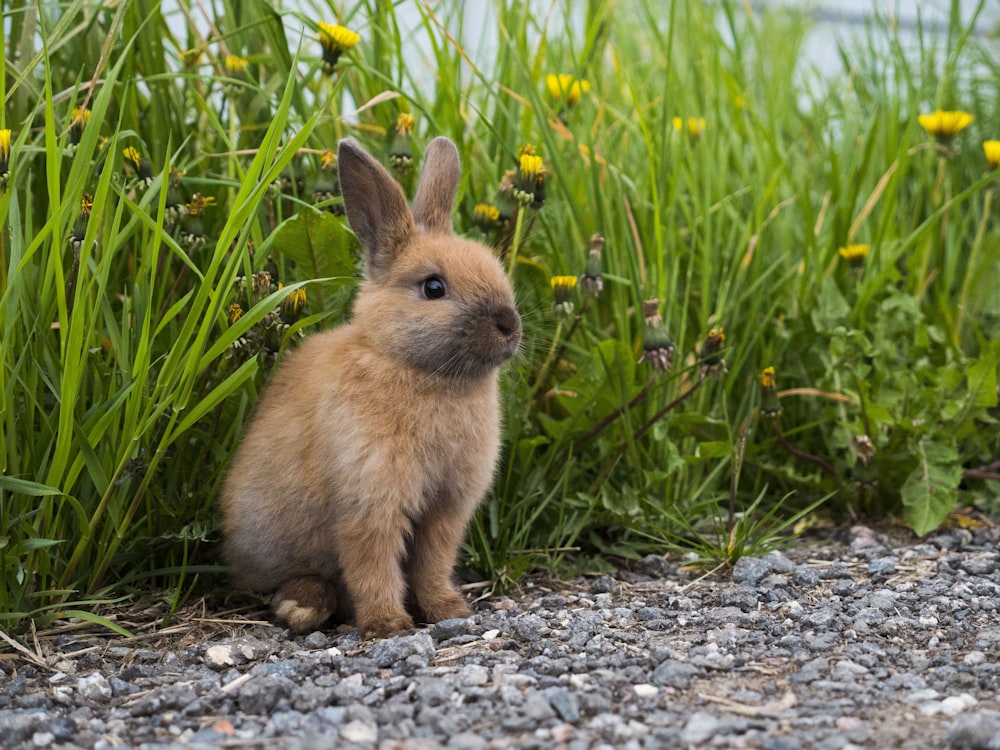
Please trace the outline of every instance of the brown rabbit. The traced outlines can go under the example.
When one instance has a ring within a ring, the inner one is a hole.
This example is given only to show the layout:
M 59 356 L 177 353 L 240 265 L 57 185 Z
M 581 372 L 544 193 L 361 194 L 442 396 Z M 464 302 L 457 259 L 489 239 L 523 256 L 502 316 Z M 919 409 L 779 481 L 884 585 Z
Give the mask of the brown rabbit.
M 460 173 L 459 152 L 448 138 L 437 138 L 428 145 L 411 213 L 402 189 L 384 168 L 351 139 L 340 141 L 338 165 L 346 215 L 365 252 L 365 273 L 350 324 L 308 337 L 277 371 L 258 404 L 256 413 L 221 490 L 225 554 L 236 583 L 272 595 L 274 614 L 297 631 L 313 630 L 333 615 L 343 621 L 353 615 L 363 634 L 382 636 L 413 627 L 410 611 L 427 623 L 469 614 L 467 604 L 450 580 L 457 553 L 471 515 L 491 484 L 499 448 L 498 368 L 517 351 L 522 324 L 503 267 L 487 247 L 454 236 L 451 215 Z

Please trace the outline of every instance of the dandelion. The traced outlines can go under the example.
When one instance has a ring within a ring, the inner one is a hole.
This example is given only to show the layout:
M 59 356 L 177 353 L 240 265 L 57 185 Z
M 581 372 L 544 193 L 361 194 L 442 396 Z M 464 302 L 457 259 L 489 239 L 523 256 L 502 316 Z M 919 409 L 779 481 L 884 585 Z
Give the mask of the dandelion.
M 648 362 L 652 367 L 654 371 L 666 371 L 671 368 L 675 347 L 674 343 L 667 332 L 660 315 L 658 299 L 653 298 L 643 302 L 643 309 L 645 325 L 643 339 L 643 352 L 639 360 L 641 362 Z
M 708 333 L 702 348 L 702 361 L 700 371 L 702 377 L 710 376 L 717 379 L 721 373 L 727 370 L 725 361 L 720 354 L 726 340 L 726 336 L 722 327 L 711 329 Z
M 684 131 L 685 126 L 689 135 L 693 138 L 697 138 L 706 127 L 706 120 L 702 117 L 689 117 L 685 119 L 681 117 L 673 117 L 672 124 L 675 131 L 679 133 Z
M 849 244 L 839 248 L 838 252 L 841 257 L 853 267 L 860 267 L 864 262 L 870 253 L 870 246 L 867 244 Z
M 313 202 L 317 204 L 326 204 L 321 206 L 322 210 L 338 215 L 344 215 L 344 208 L 342 200 L 336 203 L 332 202 L 341 197 L 340 188 L 338 178 L 336 156 L 332 150 L 325 150 L 320 157 L 320 167 L 312 194 Z
M 595 232 L 590 239 L 590 247 L 583 275 L 580 280 L 580 284 L 583 291 L 589 297 L 596 298 L 601 295 L 603 288 L 603 278 L 602 253 L 605 241 L 603 234 Z
M 272 290 L 272 275 L 267 269 L 253 274 L 252 281 L 252 292 L 255 297 L 259 299 L 268 295 Z
M 243 316 L 244 312 L 239 303 L 232 303 L 227 310 L 227 318 L 230 325 L 234 324 Z
M 559 316 L 569 317 L 574 312 L 574 304 L 572 300 L 572 291 L 576 286 L 578 280 L 576 276 L 561 275 L 559 276 L 553 276 L 550 281 L 554 296 L 554 309 Z
M 878 474 L 873 462 L 876 452 L 876 448 L 870 437 L 864 433 L 856 436 L 854 441 L 857 459 L 854 465 L 852 479 L 861 488 L 871 488 L 878 484 Z
M 518 204 L 517 200 L 514 196 L 514 185 L 517 172 L 512 169 L 506 171 L 502 177 L 498 186 L 497 193 L 496 207 L 499 213 L 499 219 L 502 221 L 507 221 L 513 216 L 517 208 Z
M 544 201 L 544 183 L 546 176 L 546 170 L 541 156 L 536 154 L 533 146 L 529 144 L 522 147 L 518 162 L 518 169 L 514 178 L 513 197 L 523 206 L 531 205 L 535 208 L 540 208 Z
M 333 72 L 341 54 L 356 45 L 360 40 L 360 36 L 353 31 L 343 26 L 321 22 L 318 24 L 320 32 L 320 41 L 322 48 L 322 68 L 328 75 Z
M 761 413 L 766 417 L 775 418 L 781 414 L 782 408 L 777 393 L 776 386 L 775 371 L 774 367 L 767 367 L 762 372 L 760 379 L 762 391 Z
M 396 172 L 400 175 L 407 173 L 412 168 L 413 162 L 411 135 L 414 127 L 414 117 L 408 113 L 400 113 L 398 117 L 393 138 L 389 152 L 389 161 Z
M 180 188 L 180 181 L 185 173 L 172 166 L 170 172 L 165 207 L 165 213 L 167 217 L 171 222 L 175 223 L 183 219 L 189 212 L 189 208 Z
M 79 254 L 84 241 L 89 220 L 93 207 L 93 198 L 90 194 L 86 193 L 82 197 L 81 202 L 80 213 L 75 222 L 67 241 L 68 244 L 75 254 Z
M 1000 169 L 1000 140 L 987 140 L 983 142 L 984 155 L 992 169 Z
M 568 74 L 547 74 L 545 80 L 550 96 L 557 102 L 564 101 L 568 107 L 573 107 L 585 93 L 589 92 L 591 88 L 590 83 L 584 79 L 577 79 L 573 76 Z
M 187 213 L 184 226 L 180 234 L 181 241 L 192 251 L 201 249 L 207 242 L 207 237 L 204 232 L 202 218 L 207 208 L 215 204 L 215 198 L 211 196 L 204 196 L 199 192 L 194 194 L 187 206 Z
M 202 216 L 207 208 L 215 205 L 215 198 L 211 196 L 204 196 L 200 193 L 195 193 L 188 205 L 189 212 L 191 216 Z
M 248 66 L 248 59 L 237 55 L 231 54 L 226 56 L 224 63 L 227 74 L 233 77 L 240 77 L 245 73 Z
M 486 203 L 480 203 L 475 206 L 473 210 L 473 224 L 485 233 L 492 231 L 500 226 L 500 212 L 496 205 Z
M 7 129 L 0 129 L 0 191 L 5 190 L 9 181 L 9 160 L 10 152 L 11 130 Z
M 939 143 L 947 144 L 961 131 L 970 125 L 974 120 L 974 116 L 964 111 L 943 111 L 939 109 L 929 114 L 922 114 L 918 116 L 918 121 L 921 127 L 936 139 Z
M 223 89 L 226 94 L 232 97 L 237 96 L 245 92 L 249 79 L 247 72 L 249 62 L 246 58 L 233 54 L 229 54 L 224 59 L 224 68 L 227 79 L 223 84 Z
M 289 293 L 282 301 L 281 306 L 283 323 L 290 324 L 295 322 L 299 317 L 306 303 L 306 290 L 303 286 Z
M 138 186 L 143 187 L 149 187 L 152 183 L 154 179 L 151 165 L 148 159 L 141 156 L 139 152 L 135 147 L 129 146 L 124 149 L 123 153 L 126 163 L 130 166 L 135 174 Z
M 79 144 L 84 128 L 88 123 L 91 116 L 91 110 L 84 107 L 77 106 L 72 110 L 69 131 L 69 139 L 70 145 L 73 149 Z

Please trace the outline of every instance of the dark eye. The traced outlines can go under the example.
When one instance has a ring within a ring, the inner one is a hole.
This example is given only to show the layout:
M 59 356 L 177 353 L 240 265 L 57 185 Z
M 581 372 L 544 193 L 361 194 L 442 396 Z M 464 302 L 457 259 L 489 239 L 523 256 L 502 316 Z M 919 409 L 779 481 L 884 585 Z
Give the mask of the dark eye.
M 422 287 L 423 295 L 428 299 L 439 299 L 443 297 L 447 294 L 447 289 L 444 281 L 439 276 L 432 276 L 424 280 Z

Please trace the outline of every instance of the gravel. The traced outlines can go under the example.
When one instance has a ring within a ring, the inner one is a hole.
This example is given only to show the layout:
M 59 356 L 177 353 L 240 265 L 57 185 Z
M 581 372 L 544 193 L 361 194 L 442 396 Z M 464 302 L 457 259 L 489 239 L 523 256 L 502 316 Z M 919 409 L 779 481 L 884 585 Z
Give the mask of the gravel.
M 87 747 L 192 748 L 239 747 L 487 750 L 510 747 L 580 750 L 622 748 L 732 748 L 848 750 L 855 748 L 1000 748 L 999 576 L 997 535 L 992 529 L 944 531 L 924 540 L 895 543 L 872 528 L 854 527 L 835 542 L 739 560 L 730 574 L 703 578 L 677 560 L 651 556 L 617 574 L 560 582 L 527 582 L 518 598 L 495 597 L 478 603 L 475 614 L 378 641 L 364 641 L 349 628 L 297 636 L 267 623 L 231 619 L 205 639 L 183 634 L 132 641 L 73 627 L 40 641 L 30 652 L 0 653 L 0 747 L 14 749 Z

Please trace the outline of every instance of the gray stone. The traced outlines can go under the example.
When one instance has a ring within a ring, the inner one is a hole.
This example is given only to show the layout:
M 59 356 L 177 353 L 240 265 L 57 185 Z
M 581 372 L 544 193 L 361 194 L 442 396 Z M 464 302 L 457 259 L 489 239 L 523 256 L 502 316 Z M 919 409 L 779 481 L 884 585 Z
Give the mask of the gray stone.
M 542 692 L 556 713 L 566 722 L 572 724 L 576 724 L 580 718 L 580 704 L 579 697 L 576 693 L 564 688 L 549 688 Z
M 448 640 L 453 638 L 471 633 L 474 626 L 470 618 L 454 618 L 440 621 L 431 628 L 431 635 L 436 641 Z
M 868 566 L 868 573 L 874 577 L 887 577 L 896 572 L 898 562 L 896 557 L 881 557 L 871 560 Z
M 680 737 L 684 743 L 695 746 L 702 746 L 709 742 L 720 730 L 722 723 L 718 718 L 707 712 L 699 711 L 692 714 L 686 723 Z
M 955 750 L 1000 750 L 1000 713 L 992 710 L 983 710 L 974 712 L 965 713 L 957 718 L 948 733 L 947 740 L 951 749 Z
M 661 686 L 668 686 L 681 689 L 687 688 L 690 683 L 691 678 L 702 673 L 700 668 L 688 662 L 671 659 L 667 659 L 654 669 L 650 677 L 650 683 Z
M 426 664 L 434 654 L 436 650 L 433 638 L 426 632 L 421 632 L 410 635 L 399 636 L 378 641 L 371 649 L 370 656 L 379 667 L 388 667 L 402 660 L 417 656 L 417 661 Z
M 263 716 L 270 714 L 281 700 L 289 697 L 295 687 L 294 683 L 286 678 L 278 676 L 265 676 L 256 678 L 250 680 L 239 689 L 238 698 L 240 709 L 246 713 L 254 715 Z
M 113 690 L 111 685 L 106 677 L 100 673 L 96 672 L 77 679 L 76 690 L 82 698 L 89 702 L 99 702 L 106 701 L 111 698 L 113 694 Z

